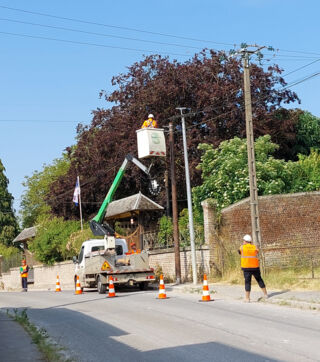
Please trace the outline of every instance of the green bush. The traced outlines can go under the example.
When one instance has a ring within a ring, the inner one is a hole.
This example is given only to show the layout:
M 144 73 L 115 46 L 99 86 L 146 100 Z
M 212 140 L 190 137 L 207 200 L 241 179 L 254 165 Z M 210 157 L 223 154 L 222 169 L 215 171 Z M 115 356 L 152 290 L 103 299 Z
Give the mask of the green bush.
M 168 217 L 164 215 L 159 219 L 158 223 L 159 227 L 158 238 L 158 244 L 161 246 L 165 246 L 172 245 L 173 243 L 173 225 L 171 217 Z
M 19 249 L 15 247 L 9 247 L 3 244 L 0 244 L 0 255 L 2 255 L 4 259 L 5 258 L 10 258 L 12 256 L 20 253 Z
M 71 234 L 80 229 L 80 221 L 65 221 L 61 218 L 53 217 L 55 218 L 43 220 L 38 229 L 37 234 L 34 240 L 30 245 L 30 250 L 35 253 L 36 258 L 40 261 L 46 264 L 52 264 L 56 262 L 62 261 L 67 259 L 74 255 L 74 251 L 66 247 Z

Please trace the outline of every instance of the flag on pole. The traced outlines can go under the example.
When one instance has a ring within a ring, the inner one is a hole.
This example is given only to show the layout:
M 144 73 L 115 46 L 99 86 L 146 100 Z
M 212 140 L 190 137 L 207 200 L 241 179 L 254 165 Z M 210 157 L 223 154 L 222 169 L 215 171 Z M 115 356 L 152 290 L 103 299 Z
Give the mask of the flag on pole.
M 73 196 L 73 201 L 77 207 L 79 205 L 80 189 L 79 179 L 77 176 L 76 184 Z

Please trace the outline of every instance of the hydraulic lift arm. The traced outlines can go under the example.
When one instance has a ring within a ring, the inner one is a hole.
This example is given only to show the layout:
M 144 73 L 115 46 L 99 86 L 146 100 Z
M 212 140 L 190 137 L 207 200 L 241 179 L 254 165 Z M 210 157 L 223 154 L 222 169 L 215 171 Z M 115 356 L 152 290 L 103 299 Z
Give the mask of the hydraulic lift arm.
M 106 212 L 108 206 L 112 200 L 115 193 L 122 179 L 126 169 L 130 161 L 136 165 L 144 172 L 150 177 L 149 169 L 145 166 L 137 159 L 133 155 L 127 154 L 108 192 L 99 210 L 97 215 L 90 221 L 90 227 L 92 231 L 95 236 L 114 235 L 114 230 L 107 224 L 103 224 L 103 222 Z

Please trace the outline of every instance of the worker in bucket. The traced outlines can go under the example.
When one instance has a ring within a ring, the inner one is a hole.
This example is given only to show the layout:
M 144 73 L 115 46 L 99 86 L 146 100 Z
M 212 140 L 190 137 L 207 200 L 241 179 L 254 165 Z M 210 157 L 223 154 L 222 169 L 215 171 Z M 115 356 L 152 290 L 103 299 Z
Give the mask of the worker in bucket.
M 22 291 L 27 292 L 27 281 L 29 268 L 27 264 L 25 259 L 23 259 L 22 262 L 22 264 L 20 268 L 20 272 L 22 288 Z
M 156 128 L 158 127 L 157 122 L 154 118 L 154 115 L 153 114 L 149 114 L 148 117 L 148 119 L 144 121 L 144 122 L 141 128 Z
M 253 275 L 256 280 L 264 295 L 264 299 L 268 299 L 268 296 L 265 284 L 261 276 L 259 265 L 259 261 L 258 256 L 259 251 L 256 246 L 252 243 L 252 239 L 250 235 L 246 234 L 243 238 L 243 243 L 240 247 L 239 251 L 238 251 L 241 256 L 241 267 L 243 271 L 244 275 L 245 283 L 245 302 L 250 302 L 251 282 Z

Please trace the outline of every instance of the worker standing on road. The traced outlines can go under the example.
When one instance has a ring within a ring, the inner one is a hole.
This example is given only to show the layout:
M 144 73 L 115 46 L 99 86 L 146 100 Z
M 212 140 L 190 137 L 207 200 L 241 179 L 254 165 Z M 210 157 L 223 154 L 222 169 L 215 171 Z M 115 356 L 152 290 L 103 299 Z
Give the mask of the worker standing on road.
M 245 290 L 246 294 L 245 298 L 245 302 L 250 302 L 251 282 L 253 276 L 254 276 L 258 284 L 262 290 L 264 294 L 264 298 L 268 298 L 267 292 L 264 281 L 261 276 L 259 265 L 258 253 L 259 251 L 256 246 L 252 244 L 252 239 L 250 235 L 246 234 L 243 238 L 243 245 L 241 245 L 239 251 L 238 251 L 241 256 L 241 267 L 243 271 L 244 275 L 245 283 Z
M 154 118 L 154 115 L 153 114 L 149 114 L 148 117 L 148 119 L 144 121 L 144 122 L 141 128 L 157 128 L 158 126 L 157 122 Z
M 20 273 L 22 286 L 23 290 L 21 291 L 27 292 L 27 281 L 29 268 L 27 264 L 25 259 L 23 259 L 22 262 L 22 266 L 20 268 Z

